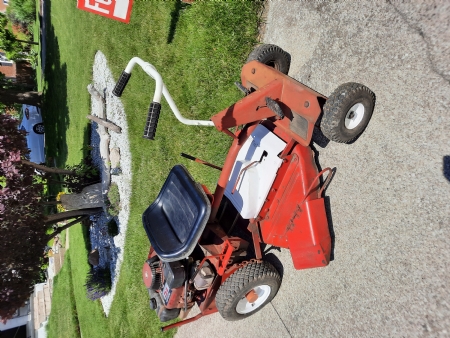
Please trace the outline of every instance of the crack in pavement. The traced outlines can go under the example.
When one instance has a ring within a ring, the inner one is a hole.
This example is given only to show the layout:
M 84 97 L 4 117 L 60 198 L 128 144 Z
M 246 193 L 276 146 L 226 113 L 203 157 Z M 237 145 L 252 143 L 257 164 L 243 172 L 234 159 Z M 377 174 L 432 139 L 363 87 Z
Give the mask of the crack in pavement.
M 278 317 L 282 323 L 286 330 L 289 336 L 290 337 L 292 338 L 292 336 L 289 330 L 283 320 L 279 314 L 277 310 L 273 304 L 272 301 L 270 303 L 272 307 L 276 313 Z
M 432 58 L 432 56 L 430 50 L 431 49 L 430 44 L 427 40 L 424 31 L 417 25 L 413 25 L 415 24 L 411 23 L 406 14 L 402 12 L 395 6 L 391 0 L 387 0 L 387 3 L 392 6 L 396 13 L 399 15 L 409 28 L 417 32 L 422 39 L 426 45 L 426 52 L 429 63 L 431 70 L 445 81 L 449 83 L 450 85 L 450 79 L 447 79 L 446 75 L 441 72 L 435 64 L 435 63 Z

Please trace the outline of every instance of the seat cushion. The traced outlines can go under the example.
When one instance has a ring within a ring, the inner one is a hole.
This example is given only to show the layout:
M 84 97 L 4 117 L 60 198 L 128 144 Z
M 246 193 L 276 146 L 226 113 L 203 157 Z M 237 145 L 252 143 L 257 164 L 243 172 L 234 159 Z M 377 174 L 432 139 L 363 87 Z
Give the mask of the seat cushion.
M 157 198 L 146 210 L 143 214 L 143 224 L 151 244 L 158 256 L 164 261 L 169 262 L 187 258 L 194 249 L 204 229 L 209 218 L 211 208 L 209 200 L 206 195 L 201 186 L 192 179 L 186 168 L 180 165 L 176 165 L 169 174 Z

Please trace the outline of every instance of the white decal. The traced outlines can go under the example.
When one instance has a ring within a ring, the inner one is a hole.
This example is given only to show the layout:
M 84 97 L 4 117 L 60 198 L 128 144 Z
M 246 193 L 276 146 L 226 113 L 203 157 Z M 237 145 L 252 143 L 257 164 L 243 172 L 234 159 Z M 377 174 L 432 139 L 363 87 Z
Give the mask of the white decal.
M 99 2 L 103 3 L 103 1 L 101 0 L 96 1 L 95 4 L 96 5 L 91 5 L 90 2 L 90 0 L 85 0 L 85 7 L 102 13 L 109 14 L 109 11 L 105 9 L 99 7 Z M 108 1 L 111 3 L 112 0 L 105 0 Z
M 113 16 L 118 17 L 116 18 L 126 19 L 128 11 L 129 4 L 129 0 L 116 0 Z

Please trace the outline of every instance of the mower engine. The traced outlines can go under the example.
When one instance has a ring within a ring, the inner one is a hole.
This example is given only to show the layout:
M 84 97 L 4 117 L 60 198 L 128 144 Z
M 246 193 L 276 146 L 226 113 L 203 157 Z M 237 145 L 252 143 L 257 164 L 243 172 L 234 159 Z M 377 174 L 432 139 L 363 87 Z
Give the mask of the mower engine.
M 198 261 L 192 264 L 188 264 L 193 258 L 172 262 L 162 262 L 156 254 L 145 262 L 142 270 L 144 283 L 148 290 L 150 297 L 150 308 L 156 311 L 161 322 L 165 322 L 177 318 L 175 317 L 185 318 L 188 312 L 194 304 L 195 298 L 199 298 L 211 285 L 216 275 L 211 265 L 206 261 L 199 270 L 198 268 L 200 262 Z M 189 273 L 186 273 L 188 265 L 190 266 Z

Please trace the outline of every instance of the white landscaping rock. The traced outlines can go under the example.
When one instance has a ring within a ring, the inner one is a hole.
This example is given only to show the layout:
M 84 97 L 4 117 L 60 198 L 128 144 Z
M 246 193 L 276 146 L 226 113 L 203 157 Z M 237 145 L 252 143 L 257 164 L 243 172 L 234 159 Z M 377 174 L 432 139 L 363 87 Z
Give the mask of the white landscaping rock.
M 119 167 L 120 163 L 120 152 L 119 148 L 112 148 L 110 152 L 110 158 L 111 168 L 115 168 Z
M 121 204 L 121 209 L 117 218 L 117 222 L 120 232 L 114 239 L 114 244 L 118 250 L 112 287 L 111 292 L 107 295 L 101 298 L 102 304 L 106 315 L 108 315 L 111 307 L 119 277 L 120 270 L 123 259 L 123 251 L 129 216 L 129 204 L 131 193 L 131 157 L 128 136 L 128 127 L 126 119 L 125 111 L 120 99 L 112 95 L 112 91 L 115 85 L 114 79 L 108 67 L 106 58 L 102 52 L 98 51 L 95 56 L 93 71 L 93 86 L 100 92 L 105 92 L 106 115 L 104 118 L 112 122 L 121 128 L 122 134 L 112 132 L 109 136 L 108 160 L 102 173 L 102 181 L 106 181 L 105 177 L 109 176 L 112 183 L 116 183 L 119 189 Z M 109 149 L 120 148 L 120 166 L 123 174 L 110 176 L 110 164 Z M 103 109 L 101 100 L 91 100 L 91 110 L 93 115 L 100 116 Z M 104 127 L 98 125 L 101 137 Z M 106 142 L 101 141 L 102 148 Z M 104 155 L 102 152 L 102 159 Z

